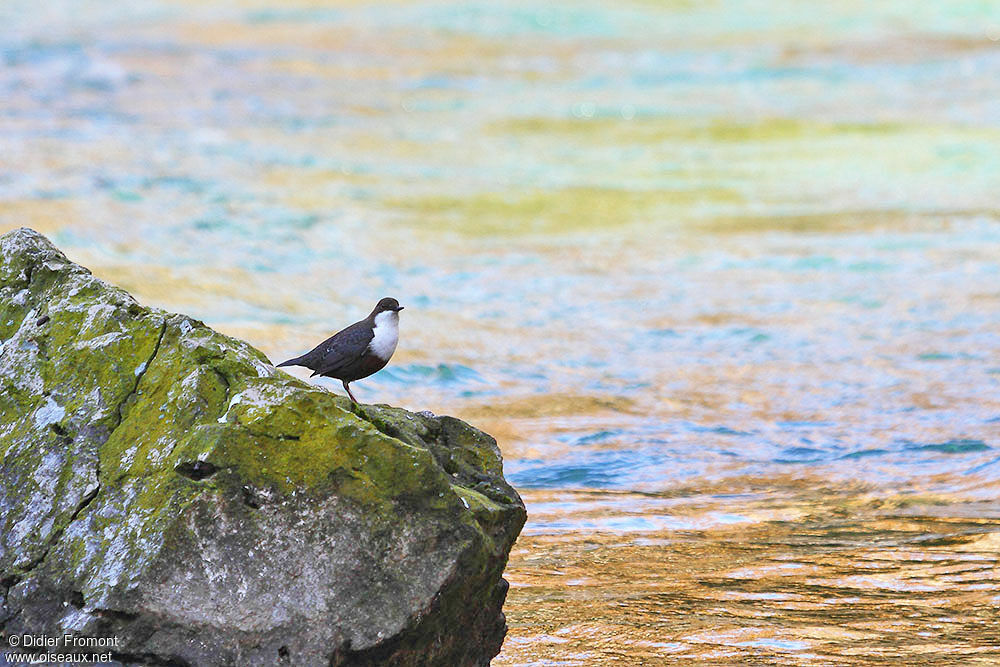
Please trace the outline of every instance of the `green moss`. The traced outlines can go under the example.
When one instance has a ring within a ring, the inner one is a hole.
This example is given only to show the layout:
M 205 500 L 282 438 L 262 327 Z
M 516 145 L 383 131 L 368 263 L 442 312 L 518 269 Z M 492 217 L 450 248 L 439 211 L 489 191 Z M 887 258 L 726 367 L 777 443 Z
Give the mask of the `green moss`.
M 450 452 L 468 469 L 492 475 L 502 475 L 502 461 L 499 449 L 494 438 L 462 421 L 451 417 L 445 416 L 440 418 L 442 431 Z
M 185 463 L 203 461 L 228 473 L 226 484 L 271 489 L 279 493 L 327 493 L 331 488 L 378 513 L 385 513 L 400 499 L 424 498 L 436 504 L 446 494 L 457 503 L 428 446 L 418 437 L 400 440 L 386 423 L 380 428 L 350 411 L 346 400 L 281 373 L 262 377 L 258 375 L 259 352 L 239 349 L 222 336 L 189 321 L 170 321 L 156 354 L 123 411 L 125 417 L 101 450 L 101 464 L 106 478 L 120 483 L 141 481 L 141 492 L 132 502 L 148 509 L 166 506 L 169 496 L 190 485 L 212 488 L 216 481 L 197 482 L 180 477 L 174 469 Z M 198 341 L 198 345 L 182 345 L 179 341 Z
M 478 491 L 459 486 L 453 484 L 452 489 L 464 502 L 480 524 L 490 527 L 503 523 L 508 518 L 508 512 L 506 506 L 492 500 Z

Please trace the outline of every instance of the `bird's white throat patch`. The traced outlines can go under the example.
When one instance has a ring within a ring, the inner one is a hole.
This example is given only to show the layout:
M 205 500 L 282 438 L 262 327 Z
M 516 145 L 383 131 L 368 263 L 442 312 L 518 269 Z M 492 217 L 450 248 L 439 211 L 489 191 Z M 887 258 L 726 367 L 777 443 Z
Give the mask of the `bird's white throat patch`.
M 369 352 L 387 362 L 394 352 L 398 342 L 398 326 L 399 316 L 397 312 L 391 311 L 383 311 L 374 317 L 374 336 L 368 346 Z

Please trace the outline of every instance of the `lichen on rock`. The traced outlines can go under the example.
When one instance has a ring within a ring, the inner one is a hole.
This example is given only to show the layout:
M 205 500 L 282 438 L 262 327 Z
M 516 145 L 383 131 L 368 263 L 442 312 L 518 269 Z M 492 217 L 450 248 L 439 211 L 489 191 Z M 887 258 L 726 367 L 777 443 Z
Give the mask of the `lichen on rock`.
M 503 568 L 525 518 L 524 505 L 503 477 L 500 454 L 494 439 L 457 419 L 416 414 L 386 406 L 361 406 L 279 371 L 257 350 L 187 317 L 141 306 L 128 294 L 93 277 L 32 230 L 20 229 L 0 238 L 0 584 L 2 632 L 117 636 L 121 642 L 118 659 L 135 664 L 248 665 L 298 664 L 307 665 L 483 665 L 498 652 L 505 630 Z

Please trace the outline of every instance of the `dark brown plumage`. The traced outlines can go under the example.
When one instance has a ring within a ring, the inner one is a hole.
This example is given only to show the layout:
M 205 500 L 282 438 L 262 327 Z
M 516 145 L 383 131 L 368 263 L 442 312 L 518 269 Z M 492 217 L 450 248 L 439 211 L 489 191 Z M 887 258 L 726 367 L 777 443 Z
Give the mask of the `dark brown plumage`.
M 349 383 L 369 376 L 382 369 L 390 359 L 398 341 L 398 312 L 403 309 L 396 299 L 387 297 L 380 300 L 368 317 L 347 327 L 321 343 L 304 355 L 282 362 L 278 366 L 301 366 L 313 370 L 312 376 L 320 375 L 341 380 L 352 402 L 358 403 L 349 389 Z

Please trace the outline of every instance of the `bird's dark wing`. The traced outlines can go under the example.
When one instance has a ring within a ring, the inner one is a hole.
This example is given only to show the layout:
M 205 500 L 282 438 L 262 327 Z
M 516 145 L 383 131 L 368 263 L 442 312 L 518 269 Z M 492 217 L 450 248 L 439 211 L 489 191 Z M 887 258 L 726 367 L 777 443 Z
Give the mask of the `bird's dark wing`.
M 310 368 L 314 371 L 313 375 L 324 375 L 336 372 L 343 367 L 355 362 L 365 351 L 373 337 L 371 326 L 367 321 L 361 321 L 348 327 L 326 340 L 304 356 L 300 365 Z

